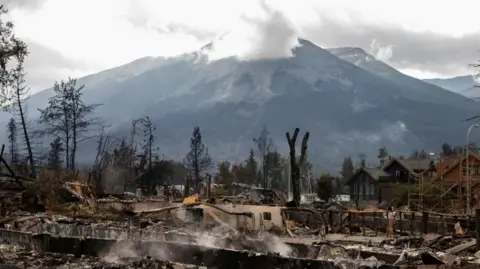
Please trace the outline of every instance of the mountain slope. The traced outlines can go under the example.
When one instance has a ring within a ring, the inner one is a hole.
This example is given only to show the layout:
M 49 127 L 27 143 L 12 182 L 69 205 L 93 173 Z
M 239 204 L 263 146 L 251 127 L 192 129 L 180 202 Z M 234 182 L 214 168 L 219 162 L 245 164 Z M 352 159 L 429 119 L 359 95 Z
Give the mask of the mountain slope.
M 451 91 L 465 96 L 469 98 L 476 98 L 480 97 L 480 88 L 474 86 L 479 84 L 475 81 L 475 77 L 470 75 L 465 76 L 461 76 L 452 78 L 444 79 L 425 79 L 424 81 L 431 84 L 438 86 Z
M 385 63 L 377 59 L 360 48 L 350 47 L 339 48 L 329 49 L 328 51 L 340 58 L 358 66 L 374 74 L 392 82 L 398 85 L 402 88 L 404 94 L 414 96 L 420 100 L 429 100 L 440 103 L 449 104 L 453 103 L 460 104 L 465 103 L 467 99 L 460 95 L 450 93 L 452 92 L 445 89 L 406 75 Z
M 255 148 L 252 141 L 266 124 L 279 151 L 287 151 L 284 133 L 298 127 L 303 131 L 310 130 L 309 156 L 315 164 L 323 163 L 326 170 L 338 165 L 343 156 L 364 153 L 374 157 L 379 147 L 386 146 L 393 154 L 408 154 L 413 148 L 438 149 L 443 142 L 460 143 L 464 136 L 458 133 L 467 127 L 462 121 L 476 113 L 476 107 L 464 101 L 464 97 L 404 75 L 383 65 L 385 75 L 368 70 L 376 67 L 370 64 L 358 66 L 342 59 L 306 40 L 300 40 L 301 46 L 294 49 L 294 57 L 275 60 L 240 61 L 233 57 L 212 61 L 208 60 L 209 49 L 215 49 L 215 43 L 198 51 L 173 58 L 151 58 L 148 63 L 132 69 L 142 72 L 132 72 L 118 80 L 113 70 L 131 70 L 131 64 L 107 71 L 114 77 L 104 75 L 94 82 L 85 81 L 85 95 L 88 100 L 104 104 L 97 112 L 112 124 L 112 132 L 117 136 L 129 136 L 131 126 L 131 119 L 148 115 L 156 123 L 160 151 L 167 156 L 181 159 L 188 149 L 189 138 L 194 125 L 200 126 L 206 144 L 215 160 L 225 159 L 236 160 L 244 158 L 250 148 Z M 82 159 L 87 160 L 93 146 L 85 145 L 81 151 Z M 432 91 L 437 91 L 437 95 L 431 97 Z

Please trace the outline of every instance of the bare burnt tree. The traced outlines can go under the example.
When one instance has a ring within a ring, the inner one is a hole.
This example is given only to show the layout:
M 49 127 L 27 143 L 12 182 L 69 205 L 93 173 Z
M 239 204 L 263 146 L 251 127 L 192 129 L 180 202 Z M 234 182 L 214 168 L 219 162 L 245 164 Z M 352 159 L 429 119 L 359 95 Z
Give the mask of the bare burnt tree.
M 267 129 L 264 125 L 262 131 L 258 138 L 254 138 L 253 140 L 257 146 L 258 153 L 262 164 L 262 181 L 261 183 L 264 188 L 268 188 L 268 158 L 267 158 L 273 147 L 273 142 Z
M 7 125 L 7 130 L 9 145 L 9 150 L 11 157 L 11 163 L 13 164 L 17 164 L 17 158 L 18 154 L 17 147 L 17 127 L 16 122 L 14 118 L 11 118 L 8 124 Z
M 25 84 L 23 64 L 24 59 L 17 56 L 17 66 L 12 70 L 11 74 L 11 78 L 10 85 L 8 88 L 9 94 L 11 98 L 12 103 L 9 107 L 10 112 L 17 120 L 20 125 L 22 133 L 19 135 L 22 139 L 26 150 L 28 155 L 28 161 L 30 165 L 31 169 L 31 175 L 34 179 L 36 175 L 35 170 L 35 166 L 32 148 L 32 144 L 27 126 L 27 115 L 26 102 L 30 95 L 30 90 Z
M 156 131 L 156 126 L 152 123 L 151 118 L 147 116 L 143 118 L 143 123 L 144 141 L 143 150 L 146 157 L 148 167 L 148 171 L 151 171 L 153 166 L 153 158 L 155 138 L 154 132 Z
M 212 167 L 213 164 L 212 159 L 208 152 L 208 148 L 206 148 L 202 141 L 202 135 L 201 137 L 200 127 L 196 126 L 193 131 L 192 138 L 191 136 L 190 150 L 185 157 L 183 161 L 184 165 L 194 173 L 195 181 L 195 191 L 198 193 L 200 186 L 201 180 L 200 173 Z
M 97 141 L 97 151 L 93 167 L 93 171 L 97 173 L 106 168 L 111 160 L 111 147 L 112 149 L 111 137 L 105 134 L 104 127 L 102 127 L 100 134 Z
M 304 165 L 305 157 L 307 153 L 307 144 L 309 136 L 309 132 L 306 132 L 302 140 L 301 148 L 301 152 L 298 164 L 297 162 L 296 153 L 296 142 L 299 131 L 299 128 L 296 128 L 292 137 L 291 137 L 289 132 L 286 132 L 286 136 L 290 151 L 291 180 L 293 196 L 293 199 L 298 206 L 300 203 L 300 182 L 301 176 L 300 171 L 300 167 Z
M 15 67 L 12 69 L 9 64 L 13 62 L 23 62 L 23 60 L 27 55 L 28 53 L 26 44 L 15 36 L 13 30 L 14 26 L 12 22 L 4 20 L 8 12 L 6 8 L 2 5 L 0 5 L 0 82 L 1 104 L 5 106 L 5 102 L 9 101 L 10 97 L 7 88 L 12 82 L 12 73 L 15 72 Z
M 136 134 L 137 124 L 142 123 L 144 119 L 140 118 L 141 119 L 136 119 L 132 120 L 132 127 L 130 140 L 130 144 L 129 173 L 129 184 L 132 184 L 134 181 L 134 177 L 135 175 L 134 170 L 135 166 L 134 163 L 136 160 L 135 156 L 137 148 L 137 145 L 134 143 Z
M 94 126 L 98 126 L 100 122 L 97 118 L 92 117 L 93 112 L 98 105 L 87 105 L 82 101 L 84 85 L 76 87 L 76 79 L 69 78 L 68 81 L 55 82 L 54 87 L 55 95 L 49 99 L 48 106 L 44 109 L 39 109 L 41 114 L 40 121 L 44 126 L 43 135 L 51 135 L 60 138 L 65 147 L 65 158 L 66 168 L 70 170 L 75 170 L 75 160 L 77 148 L 80 143 L 94 137 L 91 134 Z

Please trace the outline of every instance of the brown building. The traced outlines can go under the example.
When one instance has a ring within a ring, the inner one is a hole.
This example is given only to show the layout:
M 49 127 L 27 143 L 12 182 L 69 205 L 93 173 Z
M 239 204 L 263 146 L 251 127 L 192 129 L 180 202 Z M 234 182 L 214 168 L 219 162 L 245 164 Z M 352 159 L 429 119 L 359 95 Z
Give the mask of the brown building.
M 444 192 L 443 196 L 447 197 L 447 194 L 454 199 L 451 203 L 454 203 L 456 208 L 464 208 L 466 204 L 466 196 L 468 192 L 467 185 L 468 180 L 471 180 L 472 206 L 477 205 L 480 198 L 480 157 L 477 153 L 473 152 L 468 156 L 468 164 L 466 156 L 441 157 L 437 165 L 438 175 L 434 183 L 438 188 L 442 188 Z
M 467 167 L 467 158 L 464 156 L 448 157 L 444 157 L 440 159 L 437 166 L 441 172 L 438 178 L 444 182 L 449 182 L 464 181 L 469 178 L 473 180 L 480 180 L 480 156 L 476 153 L 472 152 L 468 158 L 468 165 L 469 169 Z M 466 173 L 469 171 L 470 169 L 470 173 Z

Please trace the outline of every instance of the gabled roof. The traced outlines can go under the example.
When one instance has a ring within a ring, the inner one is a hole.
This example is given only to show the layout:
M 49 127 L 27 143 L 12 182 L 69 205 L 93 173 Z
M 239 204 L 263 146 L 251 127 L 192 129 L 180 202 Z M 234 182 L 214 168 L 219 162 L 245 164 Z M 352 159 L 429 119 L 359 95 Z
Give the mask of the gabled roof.
M 451 171 L 455 168 L 461 163 L 465 160 L 466 160 L 467 157 L 462 157 L 458 159 L 446 169 L 442 172 L 442 176 L 449 173 Z M 471 156 L 475 159 L 480 162 L 480 157 L 477 153 L 473 152 L 471 152 Z
M 432 167 L 436 169 L 435 165 L 434 165 L 432 160 L 428 159 L 399 159 L 395 158 L 386 163 L 382 168 L 382 170 L 386 170 L 389 167 L 395 162 L 399 164 L 403 167 L 410 173 L 414 175 L 418 173 L 415 171 L 425 171 Z
M 438 160 L 437 165 L 437 171 L 439 174 L 443 174 L 443 172 L 451 166 L 461 158 L 460 156 L 443 156 Z
M 353 179 L 361 173 L 365 173 L 367 174 L 373 179 L 378 181 L 381 177 L 389 177 L 389 174 L 384 171 L 380 169 L 372 168 L 359 168 L 345 183 L 345 184 L 349 184 Z

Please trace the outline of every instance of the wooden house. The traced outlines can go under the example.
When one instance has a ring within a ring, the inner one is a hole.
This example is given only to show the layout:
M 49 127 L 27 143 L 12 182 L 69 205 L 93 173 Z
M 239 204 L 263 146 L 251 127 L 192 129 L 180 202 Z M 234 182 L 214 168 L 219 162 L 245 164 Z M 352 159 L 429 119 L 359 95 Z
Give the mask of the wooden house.
M 385 164 L 382 168 L 382 170 L 389 174 L 392 181 L 396 183 L 405 183 L 409 184 L 411 183 L 418 182 L 418 179 L 422 176 L 431 178 L 436 177 L 437 173 L 437 168 L 433 160 L 427 159 L 402 159 L 394 158 Z
M 472 152 L 468 157 L 468 164 L 467 161 L 467 157 L 465 156 L 441 157 L 437 165 L 438 175 L 434 183 L 440 188 L 442 188 L 449 193 L 451 197 L 456 197 L 456 207 L 461 208 L 465 207 L 466 197 L 468 190 L 468 180 L 472 181 L 471 182 L 472 206 L 477 205 L 480 200 L 480 157 L 476 152 Z
M 411 159 L 392 159 L 380 168 L 359 168 L 356 172 L 346 183 L 349 187 L 351 197 L 358 201 L 375 201 L 380 202 L 385 201 L 389 201 L 395 196 L 395 192 L 399 184 L 416 184 L 421 177 L 435 177 L 437 172 L 436 166 L 432 160 L 426 159 L 421 160 Z
M 389 181 L 389 175 L 384 171 L 380 169 L 370 168 L 359 168 L 356 172 L 346 183 L 349 187 L 350 191 L 350 196 L 354 199 L 358 201 L 380 201 L 381 193 L 381 182 Z

